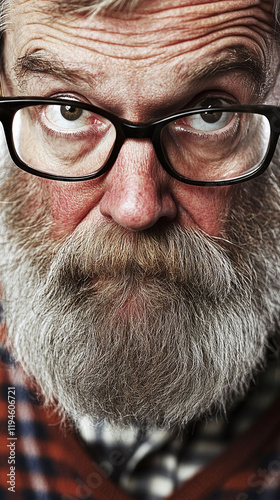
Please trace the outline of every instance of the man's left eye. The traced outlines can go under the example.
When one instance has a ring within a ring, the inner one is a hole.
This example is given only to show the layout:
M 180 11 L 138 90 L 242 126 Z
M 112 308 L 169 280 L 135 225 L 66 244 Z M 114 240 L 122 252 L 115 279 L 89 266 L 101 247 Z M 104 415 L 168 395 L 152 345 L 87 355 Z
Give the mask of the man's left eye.
M 219 130 L 227 126 L 230 122 L 232 118 L 234 113 L 218 111 L 208 111 L 189 117 L 188 120 L 189 124 L 192 129 L 196 131 L 207 132 L 216 131 L 214 130 Z
M 219 107 L 223 107 L 232 103 L 230 103 L 222 99 L 213 98 L 209 98 L 198 103 L 196 107 L 203 108 L 209 108 L 209 111 L 205 111 L 201 113 L 195 114 L 187 118 L 188 125 L 195 131 L 208 132 L 219 130 L 227 126 L 230 122 L 234 113 L 229 112 L 217 111 L 211 111 L 211 108 Z

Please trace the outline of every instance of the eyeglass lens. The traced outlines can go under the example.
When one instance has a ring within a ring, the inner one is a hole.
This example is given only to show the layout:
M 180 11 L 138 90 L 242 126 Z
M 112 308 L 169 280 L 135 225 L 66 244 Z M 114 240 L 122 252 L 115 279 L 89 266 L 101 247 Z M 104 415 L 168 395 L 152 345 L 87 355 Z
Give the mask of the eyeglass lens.
M 198 112 L 174 121 L 167 125 L 162 131 L 161 138 L 165 154 L 169 162 L 179 174 L 193 180 L 205 182 L 229 180 L 249 173 L 257 169 L 265 158 L 269 147 L 271 133 L 269 120 L 263 115 L 255 113 L 247 113 L 227 112 L 221 110 L 217 111 Z
M 24 163 L 41 172 L 68 177 L 81 176 L 96 172 L 106 163 L 114 145 L 116 137 L 116 131 L 114 125 L 107 119 L 77 106 L 59 105 L 44 105 L 30 106 L 19 110 L 15 115 L 13 123 L 13 136 L 14 146 L 18 156 Z

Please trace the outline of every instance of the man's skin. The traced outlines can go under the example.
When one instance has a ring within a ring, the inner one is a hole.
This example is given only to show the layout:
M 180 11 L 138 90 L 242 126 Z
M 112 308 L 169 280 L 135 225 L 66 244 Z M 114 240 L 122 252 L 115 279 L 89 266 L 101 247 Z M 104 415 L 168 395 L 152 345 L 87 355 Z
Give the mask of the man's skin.
M 100 16 L 90 19 L 86 17 L 58 16 L 50 22 L 54 1 L 23 0 L 12 2 L 10 25 L 6 35 L 4 56 L 5 72 L 1 79 L 5 96 L 26 95 L 48 97 L 67 96 L 93 104 L 134 122 L 146 122 L 185 108 L 194 106 L 207 97 L 219 98 L 231 103 L 252 104 L 262 103 L 264 99 L 256 85 L 256 79 L 242 57 L 236 57 L 230 68 L 227 49 L 237 46 L 242 47 L 260 63 L 264 76 L 271 63 L 272 2 L 253 0 L 210 1 L 190 0 L 147 0 L 132 14 L 119 18 L 115 15 Z M 86 229 L 89 225 L 113 220 L 128 231 L 142 231 L 160 222 L 173 221 L 185 227 L 200 228 L 210 235 L 219 235 L 229 206 L 232 188 L 209 188 L 186 185 L 170 177 L 159 164 L 150 141 L 129 139 L 125 143 L 115 164 L 109 172 L 96 180 L 79 183 L 67 183 L 36 179 L 43 187 L 50 201 L 53 223 L 54 237 L 70 235 L 78 225 Z M 210 74 L 211 65 L 224 66 L 222 71 L 215 70 Z M 49 16 L 42 13 L 41 5 L 50 9 Z

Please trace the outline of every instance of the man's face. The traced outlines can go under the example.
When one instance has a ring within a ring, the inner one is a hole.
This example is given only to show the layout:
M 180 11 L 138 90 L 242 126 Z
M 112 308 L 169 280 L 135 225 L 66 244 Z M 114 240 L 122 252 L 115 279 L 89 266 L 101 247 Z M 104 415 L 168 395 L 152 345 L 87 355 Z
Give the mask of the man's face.
M 150 140 L 130 140 L 125 142 L 114 165 L 108 173 L 95 180 L 73 184 L 44 180 L 14 170 L 2 188 L 1 196 L 5 201 L 1 225 L 7 242 L 2 248 L 2 282 L 7 309 L 10 340 L 19 359 L 39 382 L 46 397 L 58 400 L 60 407 L 74 418 L 87 414 L 126 423 L 182 424 L 216 406 L 223 406 L 236 393 L 242 393 L 253 371 L 263 358 L 268 336 L 279 310 L 275 290 L 279 265 L 278 217 L 273 208 L 279 206 L 278 183 L 270 173 L 242 188 L 209 188 L 186 185 L 170 177 L 159 164 Z M 52 20 L 54 1 L 25 0 L 12 3 L 9 28 L 5 37 L 3 88 L 5 96 L 68 97 L 91 103 L 134 122 L 146 122 L 186 108 L 197 106 L 206 98 L 221 102 L 256 104 L 267 102 L 273 80 L 272 3 L 252 0 L 205 2 L 197 1 L 143 1 L 134 13 L 93 17 L 60 13 Z
M 253 0 L 225 2 L 195 1 L 162 2 L 158 0 L 140 3 L 140 9 L 130 16 L 110 16 L 94 18 L 61 15 L 51 21 L 54 2 L 25 0 L 12 3 L 10 26 L 6 36 L 5 53 L 6 76 L 3 81 L 5 95 L 26 95 L 48 97 L 72 97 L 81 101 L 92 103 L 131 121 L 142 122 L 158 118 L 187 107 L 194 107 L 207 98 L 234 103 L 256 104 L 263 101 L 263 87 L 269 74 L 272 56 L 270 38 L 272 30 L 271 3 Z M 126 229 L 140 231 L 153 226 L 159 221 L 173 221 L 184 227 L 199 228 L 211 235 L 218 235 L 228 210 L 229 193 L 227 188 L 209 189 L 185 185 L 171 178 L 159 163 L 149 140 L 127 140 L 110 172 L 97 180 L 72 185 L 38 180 L 48 194 L 55 234 L 69 234 L 80 225 L 86 228 L 94 224 L 111 220 Z M 248 61 L 252 57 L 263 69 L 263 75 L 254 74 Z M 232 54 L 235 47 L 244 48 L 243 53 Z M 43 14 L 47 7 L 50 15 Z

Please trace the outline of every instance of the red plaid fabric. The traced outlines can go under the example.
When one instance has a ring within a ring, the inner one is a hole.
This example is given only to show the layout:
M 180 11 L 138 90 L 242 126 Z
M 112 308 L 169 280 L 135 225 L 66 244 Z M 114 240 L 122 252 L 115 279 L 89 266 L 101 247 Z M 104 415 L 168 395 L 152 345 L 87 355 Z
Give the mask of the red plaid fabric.
M 14 364 L 6 350 L 1 350 L 0 379 L 0 500 L 129 500 L 129 497 L 110 481 L 104 477 L 89 455 L 87 450 L 72 430 L 61 429 L 57 417 L 47 412 L 31 390 L 28 382 L 21 369 Z M 168 500 L 280 500 L 280 398 L 244 435 L 240 436 L 232 446 L 215 461 L 178 489 Z M 14 389 L 9 388 L 15 388 L 15 436 L 10 435 L 12 420 L 8 428 L 8 409 L 13 410 L 13 404 L 9 406 L 8 397 Z

